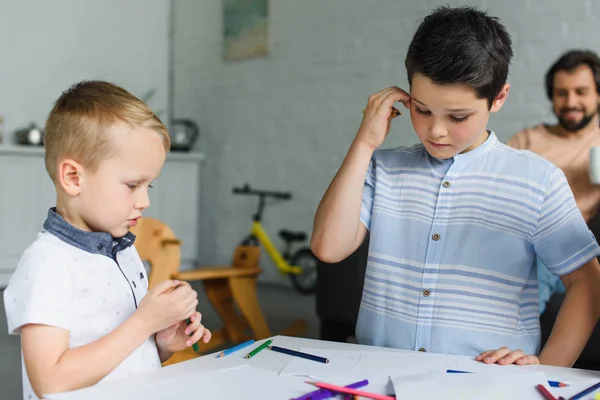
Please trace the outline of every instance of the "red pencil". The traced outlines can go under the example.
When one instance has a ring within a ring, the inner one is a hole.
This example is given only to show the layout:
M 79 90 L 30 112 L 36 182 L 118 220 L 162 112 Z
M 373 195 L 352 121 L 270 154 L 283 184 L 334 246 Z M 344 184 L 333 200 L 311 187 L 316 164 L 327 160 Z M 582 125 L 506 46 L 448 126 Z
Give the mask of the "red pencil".
M 396 400 L 395 397 L 362 391 L 345 387 L 333 385 L 325 383 L 319 382 L 306 382 L 312 384 L 320 388 L 325 389 L 339 393 L 354 395 L 376 400 Z
M 546 400 L 556 400 L 556 399 L 548 390 L 544 385 L 540 384 L 538 384 L 537 387 L 538 390 Z

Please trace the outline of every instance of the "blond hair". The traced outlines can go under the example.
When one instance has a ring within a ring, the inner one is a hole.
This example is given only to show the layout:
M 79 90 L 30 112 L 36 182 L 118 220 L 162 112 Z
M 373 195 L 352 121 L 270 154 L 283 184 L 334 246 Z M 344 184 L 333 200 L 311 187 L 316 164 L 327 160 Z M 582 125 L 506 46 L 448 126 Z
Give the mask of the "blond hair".
M 154 130 L 162 139 L 166 152 L 170 147 L 170 138 L 167 129 L 153 111 L 142 101 L 124 89 L 111 83 L 100 81 L 84 81 L 74 85 L 61 95 L 50 112 L 46 123 L 44 136 L 46 169 L 52 180 L 57 183 L 56 175 L 58 163 L 66 158 L 70 158 L 76 161 L 86 168 L 95 171 L 101 161 L 110 157 L 112 151 L 107 133 L 108 128 L 119 122 L 124 122 L 132 128 L 144 127 Z

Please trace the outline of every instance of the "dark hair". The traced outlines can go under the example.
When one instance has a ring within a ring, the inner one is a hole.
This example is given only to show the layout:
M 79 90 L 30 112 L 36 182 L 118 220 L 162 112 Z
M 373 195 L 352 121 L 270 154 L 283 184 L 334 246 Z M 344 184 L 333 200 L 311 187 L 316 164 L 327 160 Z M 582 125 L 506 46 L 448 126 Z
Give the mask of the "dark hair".
M 571 71 L 580 66 L 585 65 L 589 66 L 593 74 L 598 94 L 600 94 L 600 60 L 594 52 L 587 50 L 571 50 L 560 57 L 550 68 L 546 74 L 546 92 L 549 99 L 552 100 L 554 88 L 554 76 L 559 71 Z
M 487 98 L 489 108 L 507 80 L 510 62 L 513 55 L 511 38 L 505 27 L 496 18 L 469 6 L 456 7 L 439 7 L 421 22 L 409 46 L 405 62 L 410 84 L 415 73 L 420 73 L 438 84 L 466 84 L 473 88 L 479 98 Z

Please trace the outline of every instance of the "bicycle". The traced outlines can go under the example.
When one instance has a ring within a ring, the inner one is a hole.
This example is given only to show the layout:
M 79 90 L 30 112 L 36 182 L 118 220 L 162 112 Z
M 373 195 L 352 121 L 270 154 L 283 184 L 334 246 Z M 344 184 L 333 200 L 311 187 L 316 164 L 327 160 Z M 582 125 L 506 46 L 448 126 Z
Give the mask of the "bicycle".
M 257 246 L 262 245 L 280 272 L 289 276 L 293 287 L 301 293 L 307 294 L 315 291 L 317 279 L 317 259 L 308 246 L 303 246 L 292 253 L 293 244 L 304 242 L 307 238 L 307 233 L 283 229 L 278 232 L 279 236 L 285 241 L 285 247 L 283 252 L 279 251 L 272 241 L 261 223 L 262 216 L 267 198 L 282 200 L 290 200 L 293 196 L 288 192 L 257 190 L 252 189 L 247 183 L 242 187 L 233 187 L 233 193 L 237 195 L 247 195 L 258 196 L 259 200 L 257 210 L 253 217 L 253 221 L 249 235 L 242 240 L 241 245 Z

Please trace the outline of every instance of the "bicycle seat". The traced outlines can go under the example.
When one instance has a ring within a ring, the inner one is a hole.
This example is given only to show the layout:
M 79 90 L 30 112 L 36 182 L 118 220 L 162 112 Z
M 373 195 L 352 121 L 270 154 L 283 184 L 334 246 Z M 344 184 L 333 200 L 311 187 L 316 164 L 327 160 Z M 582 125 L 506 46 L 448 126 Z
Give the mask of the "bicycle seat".
M 292 231 L 290 231 L 283 229 L 279 231 L 279 235 L 284 241 L 288 242 L 305 241 L 307 237 L 306 233 L 302 232 Z

